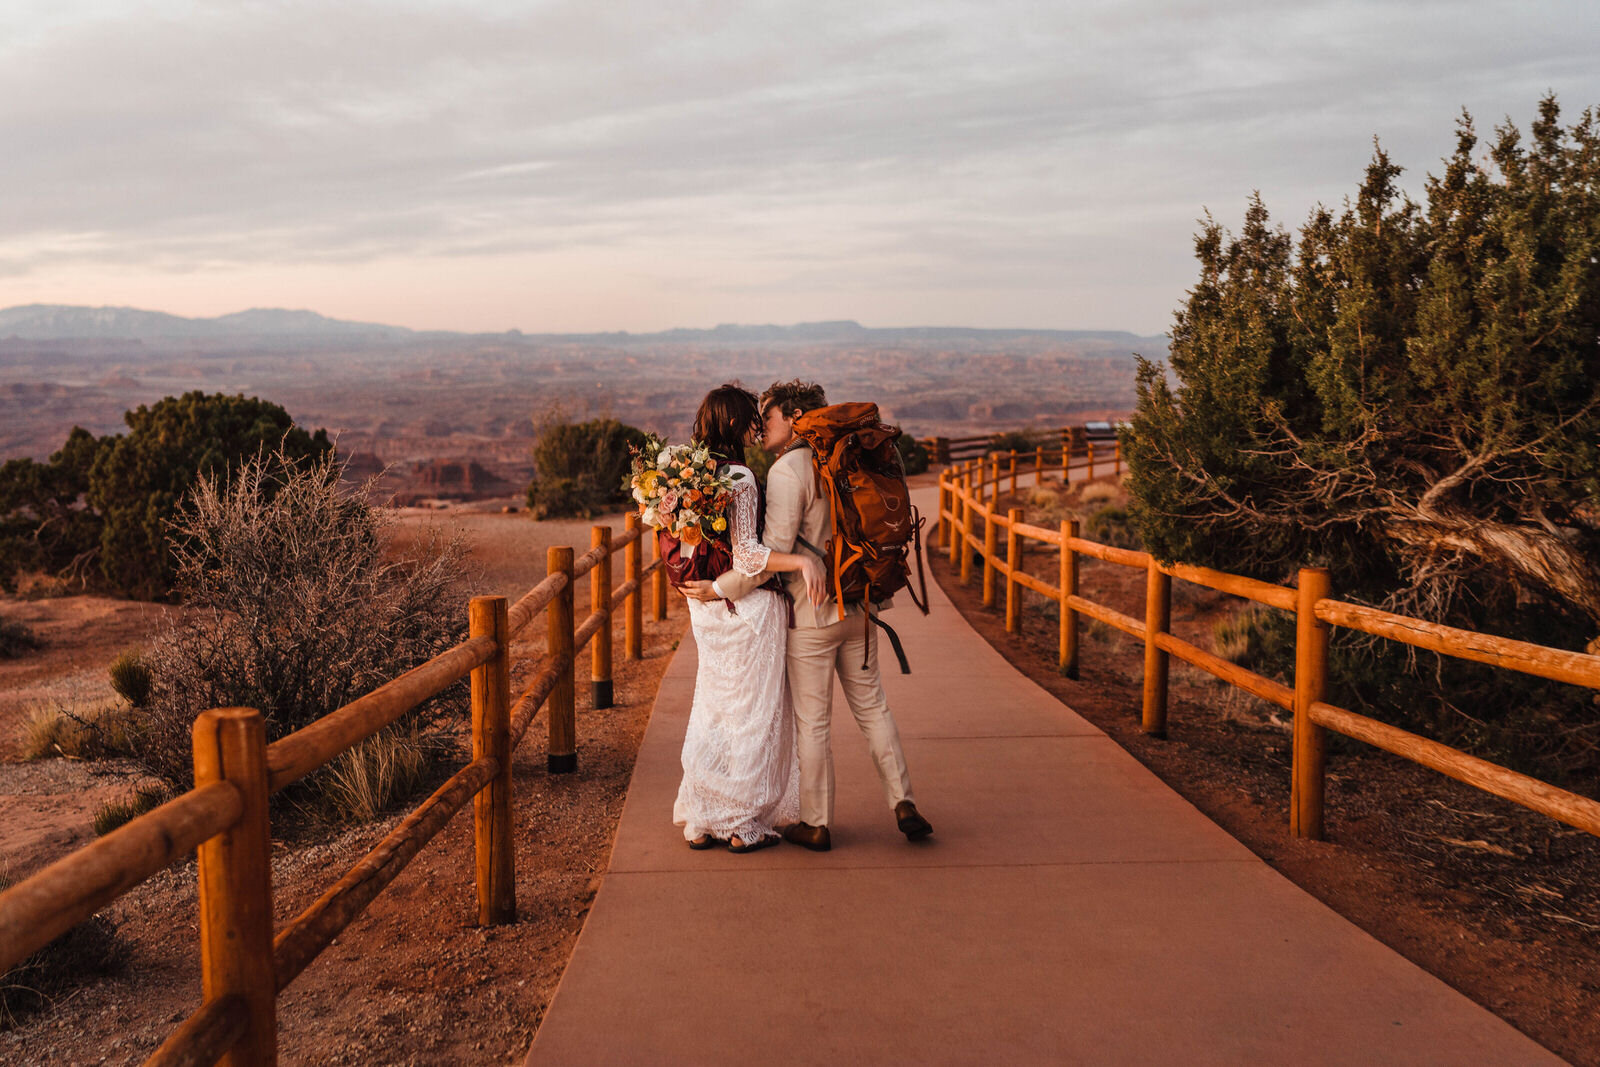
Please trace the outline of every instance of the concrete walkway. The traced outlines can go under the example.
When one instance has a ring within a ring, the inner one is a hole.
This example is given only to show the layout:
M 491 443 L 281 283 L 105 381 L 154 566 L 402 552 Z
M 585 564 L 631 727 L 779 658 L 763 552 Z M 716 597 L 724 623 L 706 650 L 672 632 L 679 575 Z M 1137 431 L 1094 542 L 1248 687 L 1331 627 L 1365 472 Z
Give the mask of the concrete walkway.
M 666 672 L 633 777 L 610 869 L 527 1060 L 531 1064 L 1358 1063 L 1506 1065 L 1561 1062 L 1523 1035 L 1389 950 L 1272 871 L 1093 727 L 1011 668 L 932 587 L 933 613 L 926 618 L 907 606 L 889 616 L 905 640 L 914 674 L 886 676 L 921 808 L 937 830 L 927 843 L 911 846 L 896 831 L 841 694 L 835 695 L 834 748 L 839 787 L 831 853 L 815 854 L 787 845 L 744 856 L 688 850 L 670 817 L 695 670 L 694 642 L 686 640 Z

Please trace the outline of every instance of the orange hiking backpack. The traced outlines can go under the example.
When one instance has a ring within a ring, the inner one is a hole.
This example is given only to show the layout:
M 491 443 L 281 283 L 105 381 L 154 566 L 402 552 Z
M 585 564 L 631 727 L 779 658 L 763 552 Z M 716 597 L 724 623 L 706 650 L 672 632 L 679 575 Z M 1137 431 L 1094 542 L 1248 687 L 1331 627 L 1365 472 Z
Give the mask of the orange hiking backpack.
M 875 403 L 844 403 L 814 409 L 794 418 L 792 431 L 811 448 L 818 481 L 831 509 L 834 532 L 831 542 L 820 553 L 828 564 L 842 620 L 847 603 L 862 603 L 867 623 L 879 626 L 889 637 L 903 674 L 911 671 L 898 635 L 872 613 L 872 602 L 886 599 L 904 587 L 924 614 L 928 613 L 925 577 L 922 564 L 920 533 L 924 521 L 910 502 L 903 464 L 895 442 L 902 431 L 882 422 Z M 911 588 L 909 555 L 916 558 L 921 597 Z

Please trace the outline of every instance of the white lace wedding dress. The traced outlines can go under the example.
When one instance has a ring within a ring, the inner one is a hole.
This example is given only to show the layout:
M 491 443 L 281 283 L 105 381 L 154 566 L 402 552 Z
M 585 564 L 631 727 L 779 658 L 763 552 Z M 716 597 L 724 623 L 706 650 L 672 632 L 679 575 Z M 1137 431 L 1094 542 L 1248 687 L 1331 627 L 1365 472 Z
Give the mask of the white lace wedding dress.
M 746 844 L 775 833 L 775 826 L 798 820 L 798 766 L 792 707 L 786 682 L 787 604 L 781 593 L 759 588 L 739 601 L 733 610 L 726 601 L 687 601 L 699 658 L 695 690 L 682 752 L 683 777 L 674 807 L 674 820 L 689 841 L 705 834 L 724 841 L 736 836 Z M 735 465 L 745 475 L 735 483 L 729 511 L 732 566 L 741 573 L 753 577 L 764 569 L 770 552 L 756 537 L 760 493 L 749 469 Z

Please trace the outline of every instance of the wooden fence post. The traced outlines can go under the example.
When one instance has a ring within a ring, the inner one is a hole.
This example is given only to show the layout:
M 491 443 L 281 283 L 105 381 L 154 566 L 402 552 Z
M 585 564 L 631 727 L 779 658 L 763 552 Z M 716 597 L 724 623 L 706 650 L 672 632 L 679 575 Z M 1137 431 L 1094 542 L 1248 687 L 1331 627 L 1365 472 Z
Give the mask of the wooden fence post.
M 1021 539 L 1016 528 L 1022 521 L 1023 509 L 1014 507 L 1008 510 L 1009 525 L 1007 538 L 1006 559 L 1007 568 L 1005 612 L 1007 633 L 1016 634 L 1020 632 L 1021 601 L 1021 588 L 1015 576 L 1022 564 Z
M 575 734 L 575 659 L 573 576 L 574 552 L 570 546 L 549 546 L 547 554 L 547 573 L 564 573 L 568 581 L 546 608 L 548 625 L 547 648 L 551 655 L 567 659 L 548 698 L 549 741 L 547 755 L 547 766 L 550 773 L 569 773 L 577 769 Z
M 961 585 L 966 586 L 970 580 L 972 555 L 971 538 L 972 532 L 973 512 L 976 502 L 964 502 L 962 510 L 962 522 L 957 537 L 960 557 L 959 570 L 959 580 Z
M 630 512 L 626 518 L 626 529 L 630 532 L 638 531 L 638 535 L 625 548 L 624 583 L 631 583 L 633 590 L 626 599 L 625 616 L 625 656 L 632 661 L 642 659 L 642 544 L 643 534 L 642 521 L 637 512 Z
M 1328 650 L 1330 627 L 1315 617 L 1315 603 L 1330 596 L 1331 582 L 1329 571 L 1324 568 L 1301 568 L 1298 576 L 1296 655 L 1290 812 L 1291 832 L 1294 836 L 1319 840 L 1324 837 L 1325 732 L 1309 718 L 1311 705 L 1324 700 L 1326 695 Z
M 950 441 L 948 437 L 935 437 L 935 458 L 937 462 L 948 464 L 950 461 Z
M 1061 474 L 1064 487 L 1070 480 L 1070 444 L 1064 437 L 1061 450 Z
M 1142 729 L 1146 734 L 1165 738 L 1168 688 L 1168 653 L 1157 645 L 1157 635 L 1167 633 L 1170 625 L 1171 577 L 1161 570 L 1158 562 L 1152 555 L 1147 566 L 1147 598 L 1145 616 L 1145 646 L 1143 692 Z
M 1086 481 L 1092 481 L 1095 476 L 1095 443 L 1091 440 L 1086 440 L 1085 444 L 1086 456 Z
M 199 927 L 203 996 L 206 1003 L 234 995 L 243 1000 L 248 1015 L 245 1030 L 235 1046 L 217 1062 L 232 1067 L 260 1067 L 277 1064 L 276 995 L 267 775 L 264 725 L 258 709 L 237 707 L 206 710 L 196 718 L 192 732 L 195 786 L 202 787 L 218 781 L 229 781 L 241 794 L 242 810 L 238 824 L 198 846 Z
M 1035 481 L 1035 486 L 1043 486 L 1044 464 L 1043 445 L 1036 446 L 1034 463 Z
M 1016 449 L 1011 449 L 1009 453 L 1009 480 L 1010 494 L 1016 495 L 1018 488 L 1018 477 L 1017 454 Z
M 1067 598 L 1078 594 L 1078 559 L 1070 541 L 1078 536 L 1078 521 L 1074 519 L 1060 521 L 1059 530 L 1062 540 L 1059 570 L 1059 582 L 1061 593 L 1059 616 L 1059 657 L 1058 668 L 1066 677 L 1075 680 L 1079 677 L 1079 649 L 1078 612 L 1067 604 Z
M 494 779 L 474 796 L 474 832 L 478 921 L 481 927 L 516 921 L 514 858 L 511 824 L 512 754 L 510 739 L 510 659 L 507 598 L 500 596 L 473 597 L 469 605 L 469 637 L 491 636 L 498 648 L 494 656 L 470 674 L 472 745 L 472 759 L 493 758 L 499 765 Z
M 658 532 L 652 528 L 644 536 L 648 536 L 652 544 L 653 560 L 660 565 L 652 572 L 653 600 L 653 615 L 655 622 L 667 619 L 668 585 L 665 567 L 662 563 L 662 551 Z
M 990 493 L 986 501 L 991 511 L 996 503 L 1001 492 L 1001 474 L 1000 457 L 997 453 L 990 457 Z
M 936 514 L 937 524 L 937 540 L 929 543 L 930 554 L 934 546 L 944 547 L 948 537 L 951 501 L 948 482 L 944 472 L 940 472 L 937 484 L 938 493 Z
M 983 607 L 992 607 L 995 600 L 995 561 L 997 546 L 998 525 L 995 515 L 995 503 L 991 502 L 984 515 L 983 564 L 982 577 Z
M 949 515 L 941 518 L 941 526 L 939 526 L 939 544 L 949 555 L 950 560 L 955 560 L 955 517 L 958 507 L 962 506 L 962 480 L 953 474 L 950 477 L 950 506 Z M 938 476 L 944 479 L 944 473 Z
M 604 548 L 606 552 L 590 572 L 590 611 L 603 613 L 606 618 L 591 640 L 592 707 L 597 710 L 611 708 L 614 704 L 612 669 L 614 627 L 610 604 L 612 585 L 611 528 L 607 525 L 594 525 L 591 530 L 591 548 Z
M 1114 476 L 1120 478 L 1122 470 L 1122 460 L 1120 442 L 1120 437 L 1113 442 L 1113 454 Z

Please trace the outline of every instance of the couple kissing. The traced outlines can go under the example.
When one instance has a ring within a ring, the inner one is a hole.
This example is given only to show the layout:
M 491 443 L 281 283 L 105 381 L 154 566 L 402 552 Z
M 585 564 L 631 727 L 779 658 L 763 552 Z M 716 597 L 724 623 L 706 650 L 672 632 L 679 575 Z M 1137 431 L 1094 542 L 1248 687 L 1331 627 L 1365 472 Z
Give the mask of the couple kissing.
M 672 814 L 693 850 L 722 846 L 742 854 L 785 841 L 816 851 L 830 850 L 835 788 L 830 736 L 833 677 L 838 676 L 855 722 L 864 736 L 897 828 L 912 842 L 930 836 L 933 828 L 917 811 L 900 737 L 883 688 L 876 631 L 860 613 L 890 607 L 891 601 L 854 602 L 839 610 L 838 596 L 851 594 L 830 580 L 824 556 L 835 534 L 835 518 L 810 448 L 795 430 L 796 419 L 827 406 L 823 389 L 799 380 L 774 384 L 759 397 L 737 385 L 724 385 L 708 393 L 696 413 L 694 440 L 709 456 L 706 467 L 722 461 L 729 483 L 716 535 L 726 552 L 700 552 L 700 574 L 674 572 L 674 581 L 687 600 L 699 657 L 694 696 L 682 752 L 683 777 Z M 745 446 L 759 443 L 775 455 L 764 491 L 742 462 Z

